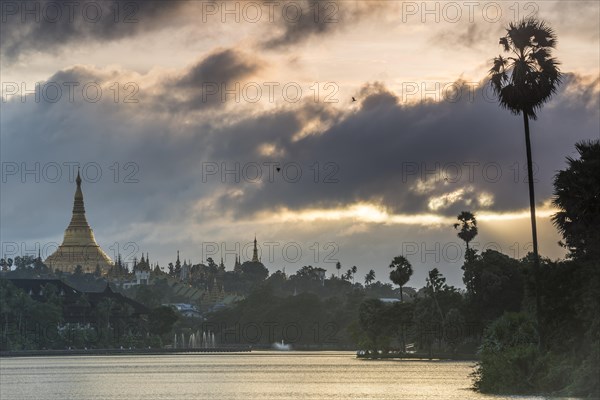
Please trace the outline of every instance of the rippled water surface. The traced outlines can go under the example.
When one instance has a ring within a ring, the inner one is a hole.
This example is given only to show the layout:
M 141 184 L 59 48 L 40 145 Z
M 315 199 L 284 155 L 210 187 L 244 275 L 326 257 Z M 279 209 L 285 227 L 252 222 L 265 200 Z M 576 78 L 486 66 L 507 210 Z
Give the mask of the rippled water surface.
M 486 396 L 470 391 L 472 362 L 422 361 L 368 361 L 356 359 L 353 352 L 317 352 L 313 353 L 295 352 L 253 352 L 242 354 L 222 354 L 135 356 L 130 355 L 20 358 L 0 359 L 0 399 L 42 399 L 46 400 L 85 399 L 111 400 L 116 399 L 241 399 L 245 400 L 272 399 L 404 399 L 408 400 L 423 399 L 506 399 L 515 397 Z M 542 399 L 539 397 L 519 397 L 523 399 Z

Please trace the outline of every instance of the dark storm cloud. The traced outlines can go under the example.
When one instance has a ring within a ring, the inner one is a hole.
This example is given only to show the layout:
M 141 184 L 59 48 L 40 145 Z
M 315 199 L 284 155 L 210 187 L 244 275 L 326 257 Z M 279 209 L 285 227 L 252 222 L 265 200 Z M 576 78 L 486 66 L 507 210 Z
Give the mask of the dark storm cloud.
M 262 69 L 262 65 L 257 57 L 250 57 L 236 49 L 225 49 L 214 52 L 193 65 L 181 75 L 166 83 L 163 88 L 163 98 L 171 97 L 170 101 L 161 101 L 161 104 L 167 105 L 172 111 L 177 111 L 211 108 L 225 105 L 221 94 L 228 89 L 234 89 L 242 81 Z M 172 94 L 177 94 L 179 98 L 172 98 Z
M 213 53 L 191 67 L 187 73 L 178 80 L 177 85 L 182 87 L 193 86 L 199 86 L 204 83 L 209 82 L 227 83 L 233 80 L 245 77 L 259 69 L 259 63 L 232 49 L 226 49 Z
M 474 101 L 469 101 L 465 91 L 461 101 L 424 102 L 416 105 L 406 105 L 380 84 L 363 89 L 363 93 L 370 93 L 363 99 L 361 109 L 338 121 L 321 134 L 307 136 L 297 141 L 290 139 L 307 120 L 302 120 L 298 113 L 289 114 L 287 120 L 279 115 L 261 120 L 245 121 L 216 133 L 211 158 L 244 164 L 251 160 L 261 162 L 264 158 L 250 156 L 261 143 L 271 143 L 282 149 L 285 155 L 275 160 L 282 163 L 295 162 L 302 166 L 306 178 L 297 183 L 288 183 L 282 180 L 250 188 L 243 197 L 221 198 L 222 208 L 245 213 L 285 207 L 298 210 L 313 207 L 336 207 L 363 201 L 379 202 L 394 212 L 407 214 L 434 212 L 452 216 L 463 209 L 501 211 L 527 208 L 527 191 L 522 119 L 500 109 L 493 100 L 484 100 L 481 88 L 477 88 Z M 532 125 L 538 200 L 545 200 L 551 195 L 553 174 L 564 165 L 564 159 L 577 140 L 598 136 L 598 83 L 581 83 L 573 76 L 568 76 L 563 90 Z M 322 169 L 328 161 L 335 164 L 337 183 L 313 183 L 311 166 L 318 161 Z M 242 132 L 250 129 L 254 131 L 253 135 L 242 136 Z M 227 144 L 234 138 L 240 138 L 233 147 Z
M 250 16 L 246 17 L 244 12 L 247 2 L 242 1 L 235 5 L 235 16 L 228 15 L 228 2 L 119 0 L 111 1 L 83 0 L 75 2 L 68 0 L 37 0 L 33 1 L 2 1 L 2 9 L 0 33 L 1 55 L 11 62 L 22 56 L 36 52 L 47 53 L 59 52 L 71 46 L 83 46 L 90 43 L 100 43 L 119 40 L 162 29 L 185 26 L 211 26 L 235 18 L 249 24 L 255 23 Z M 348 2 L 329 0 L 290 0 L 273 4 L 250 2 L 259 5 L 261 16 L 259 21 L 266 29 L 265 40 L 260 40 L 266 48 L 283 48 L 316 36 L 347 28 L 366 17 L 393 6 L 394 2 L 378 1 L 364 1 Z M 152 43 L 140 42 L 140 46 L 148 46 Z
M 79 65 L 57 72 L 47 80 L 36 86 L 38 99 L 43 100 L 54 95 L 52 85 L 62 88 L 64 98 L 68 96 L 69 84 L 78 95 L 86 90 L 92 95 L 96 94 L 94 88 L 98 85 L 102 88 L 104 100 L 116 97 L 115 83 L 119 85 L 119 94 L 121 102 L 129 94 L 136 93 L 131 97 L 141 103 L 140 107 L 145 107 L 149 111 L 169 114 L 216 109 L 223 107 L 228 103 L 221 94 L 244 84 L 254 74 L 261 71 L 264 66 L 260 60 L 236 49 L 231 48 L 218 50 L 201 58 L 196 62 L 176 73 L 160 75 L 153 78 L 135 73 L 124 74 L 117 69 L 109 69 L 99 70 L 92 67 Z M 54 107 L 51 101 L 39 101 L 38 108 Z M 154 82 L 148 84 L 144 81 L 155 78 Z M 88 89 L 82 89 L 86 85 L 95 86 Z M 82 100 L 80 95 L 78 100 Z
M 280 30 L 275 36 L 270 38 L 263 43 L 266 48 L 278 49 L 294 45 L 312 37 L 325 35 L 341 29 L 348 29 L 363 18 L 374 15 L 383 10 L 392 8 L 395 2 L 385 1 L 366 1 L 362 0 L 349 2 L 345 1 L 325 0 L 294 0 L 281 3 L 282 17 L 277 19 Z
M 38 0 L 34 1 L 2 1 L 2 21 L 0 29 L 2 56 L 12 59 L 31 52 L 43 52 L 52 53 L 72 45 L 81 45 L 87 42 L 101 42 L 112 41 L 179 24 L 186 15 L 180 12 L 187 6 L 188 2 L 182 1 L 137 1 L 125 0 L 105 1 L 83 0 L 74 1 L 64 0 Z

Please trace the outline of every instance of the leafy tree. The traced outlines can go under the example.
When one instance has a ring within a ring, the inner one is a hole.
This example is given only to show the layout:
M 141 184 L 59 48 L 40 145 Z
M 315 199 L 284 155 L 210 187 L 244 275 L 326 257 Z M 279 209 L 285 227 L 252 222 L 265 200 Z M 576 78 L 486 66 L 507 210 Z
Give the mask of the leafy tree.
M 241 276 L 252 284 L 255 284 L 264 281 L 268 277 L 269 273 L 268 269 L 261 263 L 259 262 L 245 261 L 241 266 Z
M 340 271 L 342 267 L 340 262 L 338 261 L 336 264 L 336 269 L 338 272 L 338 279 L 339 277 Z
M 44 302 L 38 302 L 34 300 L 24 291 L 15 287 L 8 279 L 0 279 L 0 323 L 2 323 L 0 342 L 0 350 L 23 350 L 51 348 L 57 345 L 57 328 L 62 318 L 62 311 L 61 302 L 54 285 L 48 284 L 43 287 Z M 43 329 L 43 335 L 39 330 Z
M 465 319 L 461 311 L 457 308 L 450 308 L 446 314 L 442 328 L 445 333 L 444 338 L 448 345 L 450 345 L 453 352 L 455 352 L 457 347 L 466 336 L 464 331 L 465 325 Z
M 292 274 L 291 279 L 297 278 L 298 279 L 318 279 L 318 273 L 317 268 L 313 267 L 310 265 L 308 266 L 304 266 L 293 275 Z
M 534 388 L 532 383 L 536 369 L 535 360 L 538 354 L 537 343 L 537 335 L 535 324 L 527 313 L 507 313 L 492 323 L 486 330 L 481 351 L 481 359 L 474 374 L 476 390 L 486 393 L 531 393 Z
M 28 269 L 30 266 L 34 264 L 34 257 L 29 255 L 25 256 L 19 256 L 15 257 L 14 262 L 15 267 L 16 265 L 16 269 L 20 271 Z
M 388 307 L 384 303 L 377 299 L 367 299 L 359 306 L 359 324 L 366 337 L 361 344 L 373 353 L 375 353 L 379 350 L 386 350 L 389 346 L 393 328 L 390 318 L 391 314 Z
M 285 273 L 278 269 L 275 273 L 271 274 L 267 280 L 270 284 L 280 286 L 284 285 L 287 280 L 287 277 Z
M 394 287 L 389 283 L 383 283 L 379 280 L 372 283 L 367 287 L 367 293 L 369 297 L 392 297 L 397 296 Z
M 514 114 L 523 116 L 525 135 L 532 234 L 534 261 L 534 272 L 536 280 L 536 294 L 539 290 L 540 272 L 535 211 L 535 202 L 533 172 L 530 135 L 529 128 L 529 118 L 535 120 L 537 116 L 536 112 L 552 97 L 561 81 L 561 74 L 558 67 L 558 61 L 551 56 L 557 41 L 554 31 L 544 21 L 540 21 L 534 18 L 530 18 L 515 22 L 511 22 L 506 30 L 507 34 L 499 39 L 505 52 L 512 53 L 510 57 L 504 57 L 500 55 L 493 60 L 493 65 L 490 71 L 490 79 L 491 85 L 499 100 L 501 107 L 508 109 Z M 541 303 L 539 292 L 536 296 L 536 304 L 539 323 Z
M 179 318 L 177 312 L 170 307 L 166 306 L 160 306 L 153 309 L 149 315 L 149 329 L 150 333 L 156 334 L 162 336 L 171 332 L 174 324 Z
M 412 275 L 413 271 L 412 267 L 409 261 L 403 256 L 399 255 L 394 258 L 389 266 L 392 270 L 390 273 L 390 280 L 394 283 L 400 287 L 400 298 L 403 302 L 403 287 L 410 279 Z
M 91 309 L 91 305 L 87 296 L 85 293 L 80 293 L 75 301 L 75 305 L 79 314 L 81 320 L 85 325 L 88 321 L 88 317 L 90 313 Z
M 97 323 L 100 329 L 109 329 L 111 322 L 111 315 L 113 314 L 116 304 L 115 300 L 109 297 L 101 300 L 96 307 L 94 311 Z
M 579 142 L 575 146 L 579 156 L 579 160 L 567 156 L 568 168 L 558 172 L 554 180 L 554 195 L 553 204 L 561 210 L 552 216 L 552 221 L 564 238 L 562 245 L 568 249 L 574 258 L 595 260 L 600 259 L 600 140 L 585 142 Z
M 212 274 L 216 274 L 218 270 L 218 266 L 210 256 L 208 259 L 207 257 L 207 265 L 209 269 L 209 270 Z
M 464 271 L 463 280 L 467 290 L 467 301 L 470 318 L 476 320 L 472 322 L 485 324 L 500 316 L 506 311 L 516 312 L 520 310 L 524 295 L 524 284 L 523 266 L 516 260 L 489 248 L 470 262 L 466 262 L 462 267 Z
M 444 345 L 449 346 L 448 350 L 454 350 L 458 344 L 459 338 L 456 337 L 457 331 L 461 333 L 463 319 L 460 315 L 460 312 L 463 308 L 463 298 L 457 289 L 446 284 L 446 279 L 436 267 L 427 273 L 426 286 L 422 290 L 423 296 L 416 299 L 415 314 L 415 321 L 420 332 L 418 336 L 420 343 L 420 347 L 425 347 L 429 349 L 430 356 L 432 356 L 432 346 L 434 339 L 437 339 L 440 351 L 443 349 Z M 446 335 L 449 328 L 451 335 Z

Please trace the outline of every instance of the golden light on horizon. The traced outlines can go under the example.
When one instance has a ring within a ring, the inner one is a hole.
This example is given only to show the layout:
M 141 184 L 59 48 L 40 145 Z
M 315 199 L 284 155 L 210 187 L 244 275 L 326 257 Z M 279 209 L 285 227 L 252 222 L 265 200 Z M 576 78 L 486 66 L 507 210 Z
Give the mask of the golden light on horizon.
M 345 220 L 365 223 L 391 225 L 412 225 L 433 227 L 453 224 L 457 218 L 435 213 L 423 213 L 413 214 L 391 213 L 384 206 L 366 202 L 359 202 L 344 207 L 334 208 L 314 208 L 295 211 L 285 208 L 279 210 L 269 216 L 260 216 L 260 220 L 278 223 L 293 222 L 343 221 Z M 483 222 L 495 221 L 504 222 L 508 221 L 527 220 L 531 217 L 528 209 L 509 211 L 509 212 L 475 211 L 476 218 Z M 547 202 L 536 210 L 536 218 L 548 218 L 558 210 L 551 207 Z

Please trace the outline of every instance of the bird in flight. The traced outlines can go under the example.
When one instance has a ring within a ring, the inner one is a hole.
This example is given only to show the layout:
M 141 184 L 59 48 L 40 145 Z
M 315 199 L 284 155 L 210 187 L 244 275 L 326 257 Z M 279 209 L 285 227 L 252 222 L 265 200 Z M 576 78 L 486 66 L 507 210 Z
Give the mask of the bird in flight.
M 352 97 L 352 102 L 356 102 L 357 100 L 354 98 L 356 97 Z

